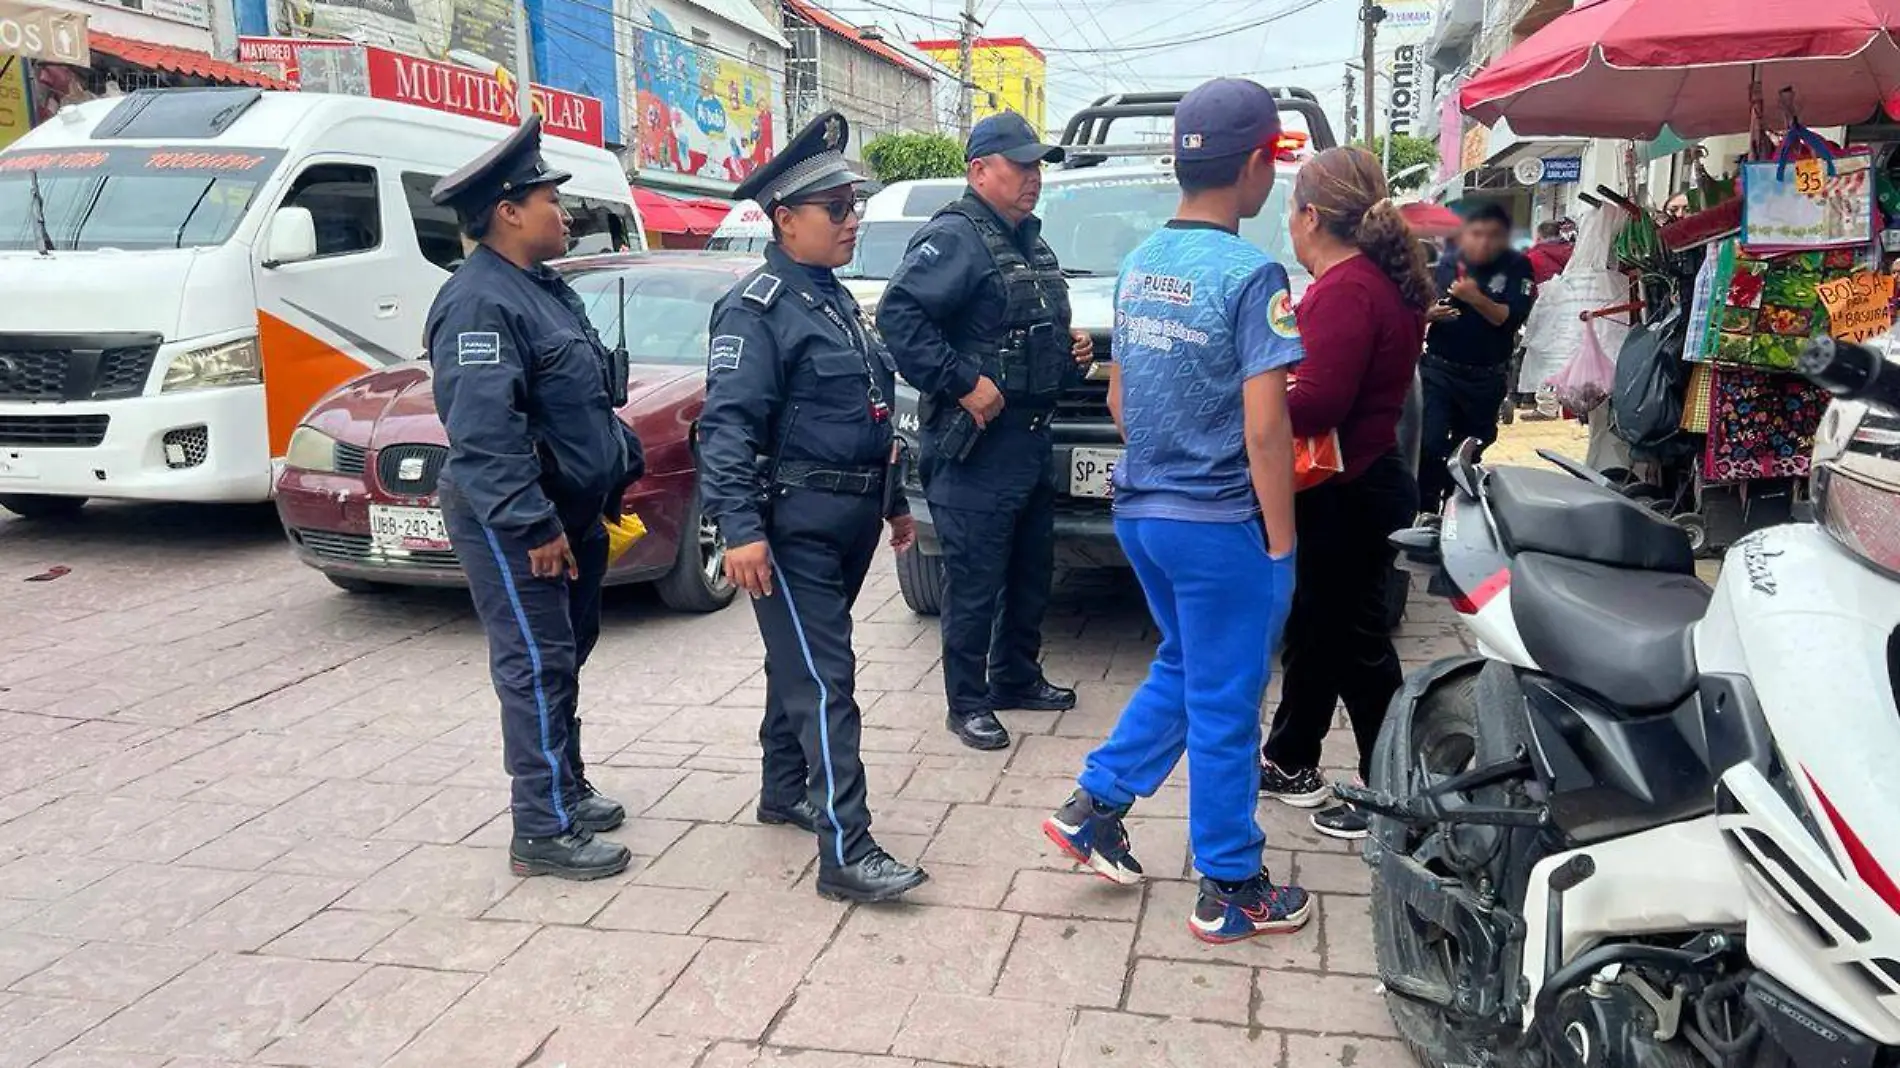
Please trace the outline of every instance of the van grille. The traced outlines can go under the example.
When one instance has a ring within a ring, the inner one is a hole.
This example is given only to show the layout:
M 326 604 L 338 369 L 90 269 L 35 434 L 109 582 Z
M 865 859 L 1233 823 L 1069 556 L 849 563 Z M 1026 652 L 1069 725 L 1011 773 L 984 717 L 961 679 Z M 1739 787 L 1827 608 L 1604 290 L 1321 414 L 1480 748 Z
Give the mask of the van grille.
M 0 334 L 0 400 L 43 402 L 119 399 L 141 395 L 149 379 L 161 340 L 158 335 L 134 334 L 65 335 Z
M 91 447 L 99 445 L 105 437 L 109 421 L 108 415 L 0 415 L 0 446 L 67 447 Z

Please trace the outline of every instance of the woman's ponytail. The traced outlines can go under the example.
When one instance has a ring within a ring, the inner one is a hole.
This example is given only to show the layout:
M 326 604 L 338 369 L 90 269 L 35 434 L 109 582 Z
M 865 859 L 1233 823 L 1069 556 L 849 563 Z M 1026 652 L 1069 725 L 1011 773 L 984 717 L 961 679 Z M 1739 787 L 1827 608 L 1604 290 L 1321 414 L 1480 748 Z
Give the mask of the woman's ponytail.
M 1435 286 L 1425 263 L 1423 252 L 1401 213 L 1389 198 L 1381 197 L 1367 209 L 1358 226 L 1355 241 L 1356 246 L 1396 284 L 1408 306 L 1422 312 L 1436 300 Z

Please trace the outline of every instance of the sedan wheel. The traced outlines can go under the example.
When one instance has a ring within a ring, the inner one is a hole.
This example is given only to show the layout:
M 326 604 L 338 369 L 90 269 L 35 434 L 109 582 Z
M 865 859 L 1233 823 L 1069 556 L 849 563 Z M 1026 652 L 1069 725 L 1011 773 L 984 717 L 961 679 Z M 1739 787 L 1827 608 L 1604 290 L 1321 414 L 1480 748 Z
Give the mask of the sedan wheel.
M 699 491 L 695 489 L 682 524 L 682 534 L 672 570 L 656 584 L 663 603 L 678 611 L 701 613 L 716 611 L 732 603 L 737 589 L 727 581 L 724 571 L 725 544 L 716 522 L 703 512 Z

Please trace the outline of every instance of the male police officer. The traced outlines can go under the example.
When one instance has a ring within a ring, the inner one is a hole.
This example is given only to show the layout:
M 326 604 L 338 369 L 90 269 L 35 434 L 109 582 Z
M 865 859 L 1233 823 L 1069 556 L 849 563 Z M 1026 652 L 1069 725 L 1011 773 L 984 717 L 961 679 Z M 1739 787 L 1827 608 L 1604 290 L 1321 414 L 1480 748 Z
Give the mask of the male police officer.
M 1037 663 L 1053 571 L 1055 493 L 1050 474 L 1051 420 L 1057 396 L 1077 364 L 1088 364 L 1093 350 L 1088 334 L 1072 330 L 1066 283 L 1032 213 L 1041 193 L 1041 165 L 1063 159 L 1063 149 L 1042 143 L 1023 117 L 1009 111 L 977 123 L 966 148 L 969 189 L 922 227 L 883 295 L 876 320 L 905 378 L 923 395 L 921 479 L 944 550 L 945 586 L 941 624 L 949 729 L 966 745 L 983 751 L 1007 748 L 1010 736 L 995 716 L 996 710 L 1064 710 L 1075 706 L 1075 692 L 1048 683 Z
M 895 387 L 895 366 L 832 271 L 850 261 L 857 235 L 856 176 L 840 155 L 849 131 L 843 115 L 829 111 L 802 130 L 784 151 L 741 184 L 734 195 L 763 205 L 774 230 L 764 263 L 716 303 L 711 319 L 706 403 L 699 427 L 701 485 L 707 513 L 717 519 L 728 548 L 724 567 L 733 584 L 749 591 L 766 649 L 767 696 L 760 736 L 764 757 L 759 821 L 796 826 L 817 833 L 820 862 L 817 892 L 830 899 L 873 902 L 892 900 L 927 880 L 924 871 L 891 858 L 870 836 L 863 766 L 859 757 L 860 711 L 855 700 L 851 610 L 876 551 L 881 525 L 889 520 L 892 545 L 902 551 L 914 540 L 914 528 L 892 468 L 894 438 L 889 400 Z
M 549 169 L 540 156 L 540 119 L 534 117 L 493 150 L 437 184 L 431 199 L 454 207 L 468 237 L 479 243 L 437 295 L 426 329 L 435 400 L 450 442 L 439 491 L 450 540 L 465 573 L 489 643 L 492 678 L 501 704 L 505 766 L 512 778 L 513 872 L 589 880 L 625 871 L 629 850 L 593 836 L 621 825 L 624 808 L 594 791 L 584 775 L 577 712 L 579 670 L 598 638 L 601 588 L 609 548 L 602 515 L 618 518 L 621 495 L 644 468 L 640 442 L 614 413 L 626 392 L 625 365 L 602 345 L 577 294 L 544 263 L 567 252 L 567 219 L 556 189 L 569 175 Z

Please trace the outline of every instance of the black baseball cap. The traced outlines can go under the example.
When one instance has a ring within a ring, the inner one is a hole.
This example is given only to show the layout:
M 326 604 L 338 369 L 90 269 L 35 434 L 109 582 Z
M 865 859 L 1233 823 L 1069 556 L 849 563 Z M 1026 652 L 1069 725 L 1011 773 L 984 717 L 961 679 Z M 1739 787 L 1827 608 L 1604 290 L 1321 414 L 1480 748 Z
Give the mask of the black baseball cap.
M 1035 131 L 1021 115 L 1010 110 L 982 119 L 973 128 L 966 146 L 966 161 L 1000 154 L 1015 163 L 1061 162 L 1066 156 L 1065 149 L 1041 142 Z
M 1187 93 L 1177 105 L 1174 117 L 1174 147 L 1177 160 L 1192 161 L 1220 159 L 1248 153 L 1260 148 L 1269 148 L 1282 129 L 1277 105 L 1271 91 L 1247 79 L 1221 78 L 1206 82 Z

